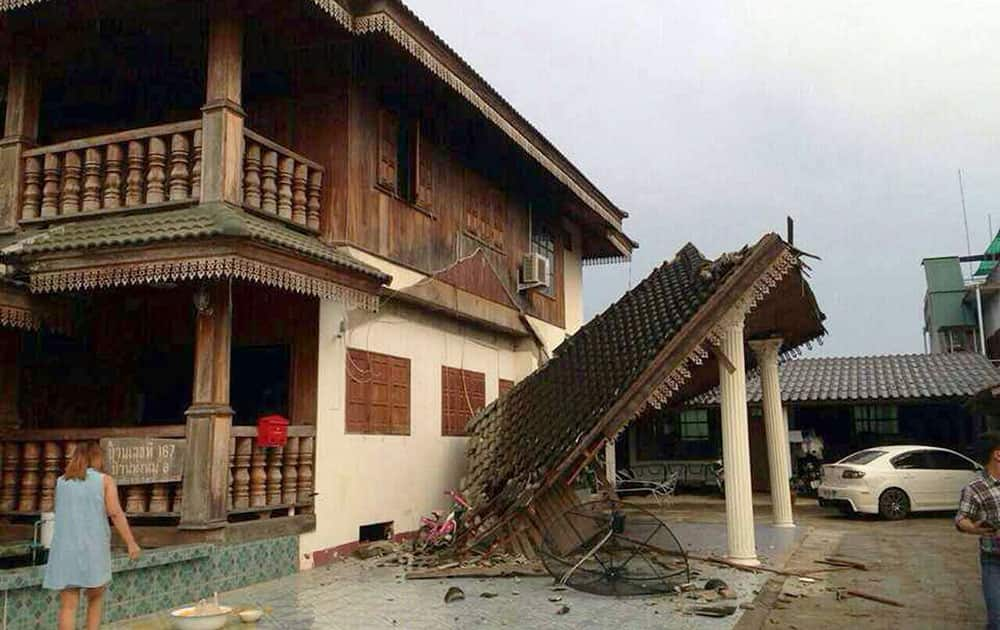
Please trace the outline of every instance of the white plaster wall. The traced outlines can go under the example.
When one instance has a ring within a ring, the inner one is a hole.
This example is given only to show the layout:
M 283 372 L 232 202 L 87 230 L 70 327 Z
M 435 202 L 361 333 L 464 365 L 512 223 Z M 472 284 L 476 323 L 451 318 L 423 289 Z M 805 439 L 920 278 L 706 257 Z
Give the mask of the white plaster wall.
M 475 329 L 452 320 L 390 301 L 377 316 L 359 311 L 346 312 L 339 302 L 323 302 L 320 315 L 319 390 L 315 472 L 317 531 L 302 535 L 300 549 L 305 554 L 357 541 L 361 525 L 393 520 L 396 534 L 418 529 L 420 516 L 449 505 L 444 491 L 459 487 L 465 459 L 466 438 L 441 436 L 441 365 L 478 371 L 486 374 L 486 396 L 488 403 L 498 395 L 498 378 L 520 380 L 531 370 L 512 338 Z M 345 433 L 346 347 L 362 349 L 408 358 L 411 362 L 411 434 L 407 436 L 358 435 Z M 307 568 L 312 563 L 303 556 L 302 565 Z M 345 316 L 347 333 L 340 332 Z

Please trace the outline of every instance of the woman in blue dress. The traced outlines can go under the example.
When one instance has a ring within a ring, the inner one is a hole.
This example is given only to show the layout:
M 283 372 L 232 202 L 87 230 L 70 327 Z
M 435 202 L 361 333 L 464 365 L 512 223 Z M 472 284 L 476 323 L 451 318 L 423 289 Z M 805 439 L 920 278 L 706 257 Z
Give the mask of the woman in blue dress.
M 104 461 L 102 450 L 97 442 L 83 442 L 78 445 L 68 466 L 56 484 L 54 532 L 43 582 L 43 588 L 60 591 L 59 630 L 73 630 L 81 589 L 85 591 L 87 602 L 87 630 L 97 630 L 101 620 L 105 588 L 111 579 L 111 566 L 109 517 L 126 545 L 130 559 L 137 560 L 141 551 L 134 538 L 120 503 L 116 484 L 111 477 L 100 472 Z

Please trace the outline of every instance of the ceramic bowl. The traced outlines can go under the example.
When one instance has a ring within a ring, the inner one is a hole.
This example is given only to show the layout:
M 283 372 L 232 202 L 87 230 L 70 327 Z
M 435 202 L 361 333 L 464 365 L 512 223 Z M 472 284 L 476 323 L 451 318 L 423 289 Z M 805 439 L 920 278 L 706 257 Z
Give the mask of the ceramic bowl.
M 260 620 L 263 615 L 263 611 L 260 609 L 247 609 L 239 612 L 239 616 L 242 622 L 247 623 L 253 623 Z
M 228 621 L 228 617 L 233 609 L 227 606 L 220 606 L 219 611 L 207 614 L 198 614 L 196 606 L 192 606 L 175 610 L 171 612 L 171 619 L 176 630 L 217 630 L 224 627 Z

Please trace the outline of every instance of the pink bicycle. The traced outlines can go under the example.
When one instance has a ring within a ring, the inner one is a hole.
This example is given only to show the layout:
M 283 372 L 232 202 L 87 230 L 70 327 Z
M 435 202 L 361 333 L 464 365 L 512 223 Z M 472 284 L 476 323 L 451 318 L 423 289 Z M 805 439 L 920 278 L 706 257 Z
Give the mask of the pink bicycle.
M 443 517 L 441 512 L 433 511 L 430 517 L 421 517 L 421 526 L 418 541 L 422 548 L 427 549 L 443 547 L 452 542 L 461 525 L 462 516 L 470 509 L 470 505 L 458 491 L 449 490 L 443 494 L 452 497 L 452 505 L 448 514 Z

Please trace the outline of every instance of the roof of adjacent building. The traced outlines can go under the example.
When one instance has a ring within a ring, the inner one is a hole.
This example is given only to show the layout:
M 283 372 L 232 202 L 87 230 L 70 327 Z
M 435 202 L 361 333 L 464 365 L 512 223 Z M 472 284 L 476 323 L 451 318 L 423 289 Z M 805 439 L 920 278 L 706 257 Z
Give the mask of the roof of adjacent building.
M 1000 383 L 1000 372 L 984 355 L 968 352 L 943 354 L 916 354 L 798 359 L 785 362 L 778 367 L 783 402 L 893 401 L 971 397 L 986 388 Z M 747 380 L 747 402 L 761 402 L 761 388 L 759 376 L 754 375 Z M 695 405 L 718 405 L 720 400 L 717 387 L 690 402 Z
M 738 306 L 748 293 L 761 299 L 758 309 L 772 327 L 767 300 L 794 299 L 787 325 L 794 346 L 823 334 L 822 317 L 806 283 L 802 281 L 799 254 L 775 235 L 768 235 L 754 245 L 710 261 L 690 243 L 556 349 L 553 358 L 470 421 L 469 463 L 464 486 L 474 506 L 490 505 L 500 510 L 527 504 L 531 495 L 559 476 L 580 457 L 581 448 L 590 458 L 605 438 L 603 433 L 619 431 L 675 374 L 685 372 L 689 383 L 703 383 L 704 372 L 717 375 L 717 366 L 703 348 L 724 315 Z
M 34 234 L 22 236 L 20 240 L 2 249 L 2 256 L 16 256 L 53 253 L 63 251 L 139 246 L 174 241 L 184 241 L 216 237 L 244 238 L 277 247 L 352 271 L 365 274 L 384 282 L 390 278 L 385 273 L 322 241 L 317 237 L 286 226 L 275 220 L 266 219 L 222 204 L 203 204 L 177 210 L 115 216 L 54 225 Z

